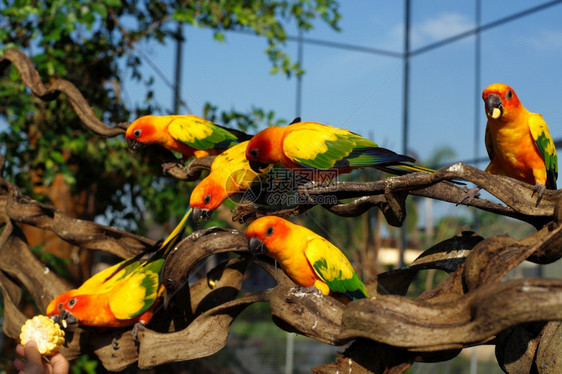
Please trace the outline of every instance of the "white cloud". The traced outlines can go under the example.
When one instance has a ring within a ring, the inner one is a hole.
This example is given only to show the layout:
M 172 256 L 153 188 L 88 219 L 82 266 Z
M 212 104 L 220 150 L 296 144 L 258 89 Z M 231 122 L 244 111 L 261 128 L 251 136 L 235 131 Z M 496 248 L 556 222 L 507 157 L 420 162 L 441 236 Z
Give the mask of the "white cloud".
M 418 45 L 422 43 L 433 42 L 441 40 L 467 31 L 475 27 L 474 22 L 465 15 L 460 13 L 452 12 L 448 12 L 440 14 L 433 18 L 426 20 L 419 24 L 413 26 L 411 32 L 412 44 Z
M 536 49 L 541 51 L 550 50 L 558 50 L 562 49 L 562 30 L 547 30 L 543 29 L 534 35 L 529 35 L 522 38 L 522 42 Z
M 474 22 L 467 16 L 463 14 L 454 12 L 446 12 L 438 15 L 433 18 L 424 20 L 421 23 L 413 24 L 410 31 L 410 42 L 413 49 L 420 47 L 429 43 L 436 42 L 472 29 L 475 27 Z M 404 23 L 399 23 L 389 28 L 382 42 L 380 39 L 375 43 L 378 47 L 401 51 L 403 44 Z

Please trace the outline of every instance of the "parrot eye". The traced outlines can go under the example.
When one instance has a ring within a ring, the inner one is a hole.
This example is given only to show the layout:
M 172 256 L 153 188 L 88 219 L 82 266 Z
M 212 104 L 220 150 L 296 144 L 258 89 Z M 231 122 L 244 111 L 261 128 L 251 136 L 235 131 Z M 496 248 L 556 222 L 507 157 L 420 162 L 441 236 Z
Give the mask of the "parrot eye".
M 212 195 L 208 194 L 206 196 L 205 194 L 204 200 L 204 204 L 206 205 L 210 203 L 211 201 L 211 196 Z
M 249 151 L 251 157 L 255 159 L 258 157 L 259 153 L 257 149 L 252 149 L 251 151 L 250 149 L 250 153 Z
M 140 137 L 142 133 L 142 130 L 140 129 L 136 129 L 133 131 L 133 135 L 136 137 Z
M 271 226 L 269 226 L 266 231 L 266 237 L 270 237 L 273 233 L 274 232 L 274 228 Z
M 72 308 L 76 303 L 76 298 L 71 298 L 70 300 L 69 298 L 68 304 L 69 308 Z
M 59 303 L 57 306 L 57 308 L 60 312 L 61 311 L 63 307 L 63 303 Z
M 506 93 L 506 99 L 508 100 L 512 98 L 513 96 L 513 92 L 510 90 L 509 89 Z

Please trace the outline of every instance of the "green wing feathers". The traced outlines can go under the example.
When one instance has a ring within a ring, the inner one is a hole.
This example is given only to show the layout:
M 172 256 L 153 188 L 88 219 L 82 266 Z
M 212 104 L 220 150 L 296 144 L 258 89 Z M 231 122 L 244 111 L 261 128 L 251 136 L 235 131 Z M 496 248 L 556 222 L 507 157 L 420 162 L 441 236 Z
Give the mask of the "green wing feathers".
M 304 123 L 293 125 L 284 140 L 283 149 L 286 156 L 302 167 L 320 169 L 374 167 L 396 174 L 403 174 L 416 171 L 433 172 L 433 170 L 423 168 L 407 164 L 416 161 L 408 156 L 398 154 L 390 150 L 380 147 L 375 143 L 347 130 L 314 123 Z
M 159 274 L 165 260 L 161 258 L 144 264 L 140 267 L 134 273 L 130 274 L 128 279 L 122 282 L 119 286 L 114 289 L 113 294 L 110 300 L 110 309 L 117 319 L 128 319 L 133 318 L 143 313 L 151 307 L 159 295 L 160 283 Z
M 423 167 L 423 166 L 407 164 L 398 164 L 394 165 L 386 166 L 377 168 L 385 172 L 397 175 L 402 175 L 414 172 L 430 173 L 434 173 L 435 171 L 434 169 Z
M 163 287 L 161 284 L 160 273 L 166 257 L 170 250 L 174 248 L 181 236 L 186 225 L 192 209 L 188 208 L 181 221 L 165 240 L 159 246 L 157 251 L 153 253 L 149 258 L 142 261 L 136 261 L 122 270 L 123 274 L 117 273 L 114 277 L 110 308 L 114 315 L 119 319 L 128 319 L 133 318 L 143 313 L 151 307 L 159 296 Z
M 164 289 L 161 283 L 160 274 L 166 256 L 175 245 L 181 237 L 191 212 L 189 207 L 182 220 L 165 240 L 158 243 L 151 249 L 125 260 L 102 271 L 87 280 L 80 288 L 82 294 L 109 294 L 109 307 L 116 318 L 124 320 L 139 316 L 151 307 Z
M 321 238 L 311 240 L 308 244 L 305 254 L 316 273 L 329 287 L 331 291 L 339 293 L 345 294 L 353 300 L 367 297 L 367 292 L 365 286 L 356 274 L 348 260 L 340 250 L 325 239 Z
M 539 151 L 545 163 L 547 175 L 546 187 L 550 189 L 556 189 L 556 182 L 558 173 L 556 149 L 546 123 L 540 114 L 533 113 L 530 117 L 529 125 L 532 136 Z
M 218 126 L 210 122 L 195 116 L 181 116 L 170 123 L 168 130 L 169 134 L 175 139 L 197 150 L 204 150 L 216 148 L 226 148 L 238 142 L 237 136 L 226 129 Z
M 112 266 L 105 269 L 91 277 L 82 284 L 78 289 L 84 294 L 101 294 L 109 291 L 120 281 L 126 277 L 140 266 L 140 262 L 139 262 L 141 255 L 138 255 L 122 261 Z
M 285 138 L 284 145 L 284 150 L 288 157 L 300 165 L 307 168 L 328 169 L 335 167 L 336 162 L 345 158 L 352 152 L 355 145 L 354 141 L 338 134 L 326 134 L 312 130 L 302 130 L 290 134 Z

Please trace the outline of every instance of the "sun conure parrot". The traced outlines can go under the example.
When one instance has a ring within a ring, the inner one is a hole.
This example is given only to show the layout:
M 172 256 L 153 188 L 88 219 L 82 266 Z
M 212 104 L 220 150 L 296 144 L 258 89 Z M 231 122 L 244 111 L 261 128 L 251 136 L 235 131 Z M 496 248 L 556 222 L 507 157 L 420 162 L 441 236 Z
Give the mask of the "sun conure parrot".
M 334 127 L 314 122 L 298 122 L 285 127 L 269 127 L 256 134 L 251 140 L 247 148 L 246 155 L 253 170 L 258 171 L 266 165 L 278 163 L 283 167 L 290 169 L 305 169 L 336 170 L 340 173 L 348 173 L 355 169 L 365 167 L 374 167 L 383 171 L 399 175 L 411 172 L 433 172 L 433 170 L 410 164 L 414 159 L 408 156 L 398 154 L 390 150 L 380 147 L 375 143 L 348 130 Z
M 198 158 L 218 154 L 233 145 L 252 137 L 238 130 L 224 128 L 209 121 L 194 115 L 177 115 L 159 116 L 147 115 L 137 119 L 127 128 L 126 137 L 130 148 L 136 149 L 142 145 L 151 144 L 158 144 L 170 150 L 182 153 L 184 161 L 195 155 Z
M 538 192 L 539 202 L 546 189 L 556 189 L 557 171 L 557 158 L 555 146 L 542 115 L 529 112 L 522 104 L 512 88 L 505 84 L 497 83 L 489 86 L 484 90 L 482 96 L 485 103 L 485 111 L 488 119 L 486 127 L 485 138 L 486 148 L 491 161 L 485 171 L 491 174 L 504 175 L 535 185 L 535 192 Z
M 188 210 L 180 222 L 172 232 L 161 244 L 157 243 L 157 251 L 149 250 L 110 267 L 94 275 L 83 283 L 79 288 L 68 291 L 54 298 L 49 304 L 46 311 L 47 315 L 69 323 L 77 322 L 83 325 L 105 327 L 122 327 L 134 325 L 138 322 L 146 324 L 150 321 L 154 310 L 160 301 L 164 288 L 160 278 L 160 273 L 166 256 L 179 240 L 192 210 Z
M 265 175 L 266 170 L 262 173 L 256 173 L 250 167 L 245 155 L 248 140 L 230 148 L 216 157 L 211 166 L 211 170 L 208 176 L 201 181 L 193 190 L 190 197 L 190 205 L 193 210 L 193 217 L 196 222 L 201 218 L 207 219 L 213 211 L 217 208 L 229 197 L 236 193 L 248 190 Z
M 276 216 L 265 216 L 255 220 L 247 227 L 246 236 L 249 240 L 248 246 L 252 254 L 266 254 L 276 260 L 284 271 L 298 284 L 304 287 L 316 287 L 325 295 L 332 293 L 337 296 L 342 294 L 346 295 L 349 299 L 354 300 L 367 297 L 367 292 L 365 287 L 354 271 L 349 261 L 341 251 L 327 240 L 308 229 Z

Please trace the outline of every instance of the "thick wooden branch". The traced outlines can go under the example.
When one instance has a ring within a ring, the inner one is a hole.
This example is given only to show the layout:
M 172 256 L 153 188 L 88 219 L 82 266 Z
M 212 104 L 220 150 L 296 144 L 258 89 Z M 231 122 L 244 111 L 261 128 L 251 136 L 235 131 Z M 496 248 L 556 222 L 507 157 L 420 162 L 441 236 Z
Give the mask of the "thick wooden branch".
M 4 193 L 0 195 L 0 206 L 1 204 L 0 216 L 5 215 L 8 219 L 40 228 L 52 231 L 64 240 L 85 249 L 100 250 L 114 254 L 122 258 L 128 258 L 154 245 L 154 241 L 127 232 L 91 222 L 70 217 L 52 206 L 46 205 L 22 195 L 17 187 L 0 178 L 0 187 Z
M 559 359 L 562 357 L 562 322 L 558 321 L 553 321 L 547 323 L 541 332 L 540 338 L 537 349 L 536 358 L 536 367 L 541 368 L 541 372 L 545 374 L 553 374 L 562 372 L 562 360 Z
M 417 352 L 446 350 L 460 348 L 489 341 L 498 333 L 512 326 L 528 322 L 562 319 L 562 281 L 550 279 L 519 279 L 484 286 L 449 303 L 433 304 L 396 296 L 378 296 L 376 300 L 360 300 L 344 311 L 341 339 L 353 339 L 361 337 Z
M 327 195 L 340 199 L 354 199 L 352 202 L 321 206 L 337 215 L 346 217 L 359 215 L 373 207 L 379 207 L 390 225 L 402 226 L 406 215 L 404 201 L 408 194 L 427 197 L 442 201 L 474 207 L 497 214 L 518 219 L 540 228 L 552 219 L 556 202 L 562 197 L 562 192 L 547 190 L 538 206 L 536 196 L 533 196 L 533 186 L 508 177 L 491 175 L 468 165 L 457 163 L 430 174 L 424 173 L 415 173 L 369 182 L 338 182 L 327 185 L 304 185 L 299 187 L 299 193 L 311 197 L 311 201 L 323 201 Z M 237 207 L 234 219 L 241 221 L 265 215 L 275 215 L 286 217 L 300 214 L 315 205 L 310 203 L 277 210 L 262 206 L 245 205 Z M 450 182 L 460 180 L 468 181 L 487 191 L 507 205 L 504 205 L 480 198 L 466 199 L 468 190 Z
M 413 173 L 402 176 L 388 178 L 373 182 L 340 182 L 331 184 L 327 186 L 302 186 L 300 190 L 312 196 L 330 194 L 340 198 L 350 198 L 368 195 L 375 195 L 384 193 L 388 191 L 396 192 L 401 191 L 413 191 L 417 194 L 423 196 L 443 195 L 444 201 L 455 202 L 464 202 L 465 190 L 449 182 L 440 184 L 437 191 L 423 190 L 444 181 L 462 180 L 470 182 L 487 191 L 502 201 L 513 210 L 527 215 L 547 217 L 552 216 L 555 203 L 561 197 L 561 192 L 549 190 L 546 191 L 539 206 L 536 206 L 537 197 L 533 195 L 533 186 L 528 184 L 508 177 L 491 175 L 481 170 L 459 162 L 441 169 L 433 173 Z M 482 207 L 477 204 L 472 203 L 471 206 Z
M 224 347 L 232 321 L 247 307 L 253 303 L 267 301 L 267 294 L 254 294 L 242 298 L 226 302 L 202 314 L 185 329 L 178 332 L 159 334 L 146 329 L 140 331 L 139 368 L 149 368 L 164 363 L 190 360 L 212 355 Z
M 226 229 L 215 227 L 209 229 L 197 231 L 182 240 L 172 251 L 166 259 L 161 276 L 164 284 L 169 293 L 173 294 L 183 287 L 187 282 L 190 274 L 196 264 L 211 255 L 220 253 L 233 252 L 248 252 L 247 243 L 244 234 L 232 229 Z

